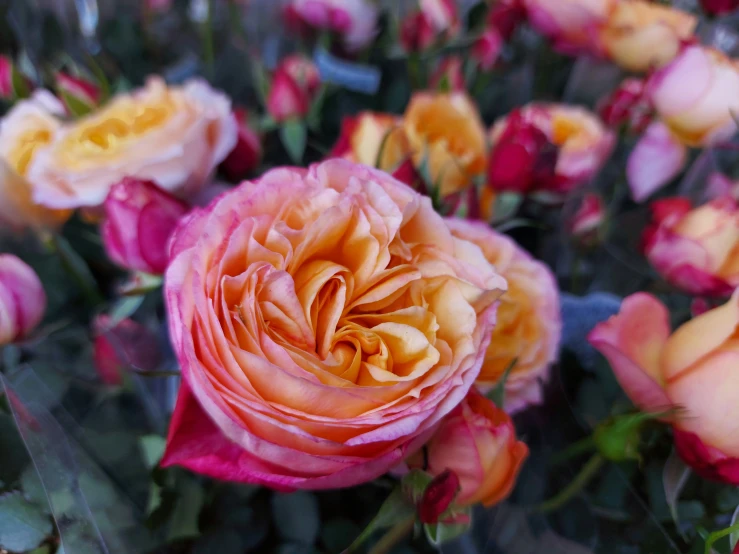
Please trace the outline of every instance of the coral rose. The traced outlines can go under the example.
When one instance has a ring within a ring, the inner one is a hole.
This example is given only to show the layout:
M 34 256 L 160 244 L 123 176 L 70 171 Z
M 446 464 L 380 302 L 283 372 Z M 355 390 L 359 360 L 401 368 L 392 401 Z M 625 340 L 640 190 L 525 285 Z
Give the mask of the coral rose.
M 39 90 L 29 99 L 20 101 L 0 120 L 0 222 L 14 229 L 21 229 L 25 227 L 55 227 L 66 221 L 70 212 L 63 210 L 50 210 L 34 203 L 32 183 L 26 179 L 28 168 L 39 150 L 47 147 L 53 139 L 61 125 L 59 117 L 64 114 L 64 106 L 49 91 Z
M 484 175 L 486 166 L 486 156 L 485 131 L 477 108 L 472 100 L 464 92 L 436 93 L 424 91 L 413 94 L 404 116 L 404 126 L 412 150 L 414 164 L 419 167 L 426 163 L 431 186 L 438 188 L 442 197 L 459 191 L 473 184 L 474 180 Z
M 739 285 L 739 211 L 735 200 L 724 196 L 692 210 L 686 199 L 663 199 L 652 204 L 653 223 L 644 231 L 644 251 L 652 266 L 670 283 L 688 293 L 696 295 L 727 296 Z
M 553 193 L 566 193 L 593 178 L 606 162 L 612 151 L 615 141 L 615 134 L 606 128 L 596 115 L 584 108 L 559 104 L 531 103 L 518 110 L 515 118 L 504 117 L 496 122 L 490 131 L 489 136 L 492 147 L 490 169 L 491 175 L 500 163 L 507 163 L 515 167 L 508 156 L 496 156 L 496 150 L 502 138 L 508 138 L 509 125 L 514 124 L 522 128 L 531 127 L 543 133 L 549 143 L 554 145 L 557 149 L 556 161 L 553 175 L 541 175 L 534 179 L 530 188 L 544 190 Z M 526 159 L 531 163 L 537 162 L 536 167 L 550 165 L 541 163 L 538 153 L 545 145 L 539 141 L 535 141 L 537 145 Z M 518 190 L 526 190 L 528 186 Z
M 528 447 L 522 442 L 517 440 L 513 423 L 507 414 L 473 388 L 463 402 L 449 414 L 426 446 L 426 456 L 417 453 L 408 462 L 409 467 L 422 467 L 433 475 L 438 475 L 449 469 L 459 477 L 460 491 L 453 503 L 463 506 L 481 503 L 486 506 L 491 506 L 505 499 L 513 489 L 519 472 L 529 452 Z
M 46 306 L 46 296 L 41 282 L 34 270 L 21 260 L 12 254 L 0 254 L 0 345 L 4 345 L 25 337 L 39 324 L 43 317 Z
M 661 67 L 670 61 L 678 54 L 682 42 L 688 40 L 697 26 L 698 20 L 695 16 L 681 10 L 641 0 L 622 0 L 617 4 L 600 36 L 609 57 L 624 69 L 635 72 L 643 72 L 655 67 Z
M 505 409 L 510 412 L 519 410 L 531 404 L 541 403 L 542 397 L 542 383 L 548 380 L 550 366 L 557 358 L 562 326 L 560 313 L 558 288 L 554 277 L 546 265 L 534 259 L 506 235 L 497 232 L 485 224 L 448 218 L 447 223 L 455 237 L 471 242 L 480 247 L 486 258 L 508 282 L 508 291 L 501 298 L 498 309 L 497 322 L 478 379 L 478 385 L 483 391 L 492 388 L 500 379 L 511 363 L 516 360 L 506 382 Z
M 479 372 L 494 324 L 495 302 L 507 285 L 475 244 L 454 237 L 429 200 L 381 171 L 335 159 L 304 169 L 278 168 L 219 197 L 207 208 L 188 215 L 172 238 L 173 257 L 166 273 L 165 289 L 172 343 L 182 369 L 183 381 L 169 433 L 163 465 L 179 465 L 214 477 L 287 489 L 321 489 L 350 486 L 376 478 L 424 444 L 442 418 L 463 399 Z
M 736 400 L 739 393 L 739 374 L 736 370 L 739 354 L 737 336 L 739 332 L 739 293 L 735 292 L 730 301 L 689 321 L 670 334 L 670 315 L 665 306 L 654 297 L 645 293 L 637 293 L 624 300 L 619 314 L 600 324 L 590 333 L 589 340 L 610 362 L 616 377 L 632 401 L 643 411 L 657 412 L 673 407 L 680 409 L 672 417 L 678 454 L 702 476 L 739 485 L 739 405 Z
M 689 146 L 705 146 L 730 137 L 737 130 L 733 115 L 739 112 L 739 70 L 735 62 L 717 50 L 697 45 L 687 47 L 670 63 L 654 73 L 648 82 L 648 96 L 661 119 L 682 142 Z
M 160 78 L 151 78 L 145 87 L 133 93 L 119 95 L 103 108 L 61 128 L 50 146 L 38 152 L 28 167 L 28 177 L 34 184 L 34 199 L 41 204 L 55 208 L 96 207 L 104 201 L 111 186 L 128 176 L 144 180 L 153 180 L 163 189 L 181 196 L 191 196 L 204 186 L 210 173 L 232 150 L 237 140 L 236 123 L 231 114 L 230 102 L 226 96 L 213 90 L 203 81 L 193 80 L 182 86 L 168 87 Z

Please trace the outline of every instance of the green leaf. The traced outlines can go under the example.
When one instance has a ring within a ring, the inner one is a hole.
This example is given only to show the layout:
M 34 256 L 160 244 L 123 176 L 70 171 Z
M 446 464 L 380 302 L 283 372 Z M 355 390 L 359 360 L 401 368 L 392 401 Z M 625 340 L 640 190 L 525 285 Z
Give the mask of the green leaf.
M 0 497 L 0 547 L 15 552 L 25 552 L 38 547 L 53 531 L 53 526 L 49 517 L 36 506 L 25 499 L 19 494 L 10 494 Z
M 405 496 L 411 500 L 415 505 L 419 502 L 429 484 L 433 479 L 432 475 L 420 469 L 413 469 L 403 477 L 401 484 L 402 490 Z
M 94 107 L 88 104 L 79 98 L 72 95 L 63 89 L 59 88 L 57 92 L 62 99 L 70 114 L 75 118 L 79 118 L 91 113 L 94 109 Z
M 12 64 L 12 70 L 11 79 L 14 97 L 18 99 L 24 99 L 30 96 L 31 91 L 25 76 L 19 71 L 15 64 Z
M 739 541 L 739 528 L 730 534 L 730 546 L 733 550 Z M 736 526 L 739 522 L 739 507 L 738 505 L 734 512 L 731 520 L 730 525 L 732 527 Z
M 315 496 L 311 493 L 301 491 L 290 494 L 273 494 L 271 501 L 272 514 L 278 528 L 278 534 L 287 541 L 311 545 L 315 543 L 320 530 L 320 518 L 318 502 Z
M 0 462 L 0 480 L 10 484 L 15 481 L 27 465 L 29 461 L 26 449 L 22 441 L 12 417 L 6 414 L 0 413 L 0 451 L 2 454 L 2 462 Z
M 166 440 L 162 437 L 158 435 L 147 435 L 139 438 L 139 444 L 142 451 L 146 467 L 151 470 L 158 464 L 164 453 L 166 444 Z
M 495 403 L 495 405 L 502 408 L 505 400 L 505 385 L 511 372 L 517 363 L 517 358 L 514 358 L 508 365 L 504 371 L 499 382 L 486 396 Z
M 205 554 L 224 553 L 222 554 L 243 552 L 244 548 L 240 535 L 234 530 L 221 529 L 214 533 L 200 537 L 196 542 L 192 550 L 192 554 Z
M 266 106 L 267 99 L 269 92 L 269 81 L 266 70 L 260 61 L 255 57 L 251 58 L 252 75 L 254 82 L 254 88 L 260 101 L 263 106 Z
M 195 537 L 200 536 L 198 521 L 200 512 L 205 500 L 205 496 L 202 486 L 196 481 L 189 477 L 182 479 L 178 486 L 178 497 L 170 521 L 169 529 L 167 537 L 169 542 L 179 539 Z
M 307 129 L 305 123 L 299 120 L 288 120 L 281 125 L 280 130 L 280 136 L 282 143 L 294 163 L 301 164 L 307 141 Z
M 388 528 L 409 517 L 413 516 L 416 511 L 415 505 L 408 501 L 401 488 L 397 486 L 381 506 L 377 514 L 357 538 L 349 547 L 346 551 L 346 554 L 354 552 L 376 531 Z
M 52 238 L 52 244 L 64 268 L 71 276 L 82 290 L 88 300 L 92 304 L 97 304 L 101 302 L 102 298 L 96 281 L 85 261 L 72 247 L 66 239 L 60 235 L 54 235 Z
M 25 470 L 21 476 L 20 481 L 20 485 L 25 498 L 43 508 L 48 512 L 48 500 L 45 490 L 36 470 L 34 465 L 30 464 Z
M 674 449 L 666 462 L 663 472 L 663 484 L 667 503 L 675 525 L 679 530 L 679 522 L 677 506 L 679 497 L 684 487 L 691 472 L 689 468 L 680 458 Z
M 329 521 L 324 524 L 321 533 L 321 539 L 328 552 L 341 552 L 351 544 L 355 537 L 359 535 L 361 530 L 354 522 L 348 519 L 338 518 Z
M 317 131 L 320 127 L 322 119 L 324 106 L 328 93 L 329 88 L 327 85 L 323 84 L 319 89 L 313 100 L 308 114 L 306 118 L 308 125 L 312 130 Z
M 424 530 L 427 538 L 432 545 L 439 546 L 445 542 L 452 540 L 468 531 L 470 527 L 470 523 L 454 523 L 450 524 L 440 523 L 435 524 L 424 524 Z
M 496 195 L 493 211 L 493 218 L 490 223 L 496 225 L 513 217 L 517 212 L 523 201 L 523 196 L 517 193 L 505 192 Z
M 127 296 L 119 299 L 114 303 L 108 314 L 110 318 L 110 330 L 117 325 L 117 324 L 133 315 L 136 312 L 143 302 L 145 296 Z

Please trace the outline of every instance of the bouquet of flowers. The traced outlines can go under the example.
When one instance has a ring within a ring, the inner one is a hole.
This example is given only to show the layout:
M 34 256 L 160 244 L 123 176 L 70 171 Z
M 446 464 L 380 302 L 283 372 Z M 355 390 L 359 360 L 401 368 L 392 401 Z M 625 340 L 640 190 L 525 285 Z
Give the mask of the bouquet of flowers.
M 167 0 L 47 2 L 11 0 L 1 7 L 0 114 L 0 552 L 44 554 L 151 553 L 493 553 L 739 553 L 739 238 L 739 60 L 738 0 L 666 1 L 634 0 L 411 0 L 399 4 L 369 0 Z

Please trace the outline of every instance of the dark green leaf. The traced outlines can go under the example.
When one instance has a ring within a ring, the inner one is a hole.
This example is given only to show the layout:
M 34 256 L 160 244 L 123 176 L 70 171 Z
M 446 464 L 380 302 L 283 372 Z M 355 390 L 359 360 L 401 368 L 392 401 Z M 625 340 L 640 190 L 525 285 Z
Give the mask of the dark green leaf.
M 0 462 L 0 479 L 7 483 L 11 483 L 15 481 L 30 461 L 27 452 L 11 416 L 0 413 L 0 452 L 2 452 L 2 462 Z
M 19 494 L 10 494 L 0 497 L 0 547 L 16 552 L 25 552 L 38 547 L 53 531 L 53 526 L 49 517 L 39 508 L 25 499 Z
M 341 552 L 351 544 L 357 536 L 361 533 L 361 529 L 353 522 L 347 519 L 340 518 L 331 520 L 324 524 L 321 533 L 321 538 L 324 546 L 330 553 Z
M 201 537 L 196 541 L 192 551 L 193 554 L 225 554 L 242 552 L 244 549 L 240 535 L 235 530 L 219 530 L 217 532 Z
M 48 511 L 48 501 L 46 493 L 34 465 L 30 464 L 24 471 L 20 479 L 20 483 L 23 494 L 25 498 L 42 508 Z
M 490 391 L 487 396 L 491 400 L 495 403 L 495 405 L 502 408 L 505 400 L 505 385 L 511 372 L 517 363 L 517 358 L 514 358 L 508 365 L 495 388 Z
M 54 235 L 52 239 L 52 243 L 59 257 L 64 268 L 74 279 L 83 292 L 90 303 L 97 304 L 101 302 L 102 298 L 95 280 L 89 268 L 86 263 L 72 247 L 66 239 L 60 235 Z
M 359 547 L 376 531 L 388 528 L 405 519 L 414 515 L 416 511 L 415 505 L 408 501 L 399 485 L 387 498 L 380 508 L 377 514 L 350 546 L 346 552 L 356 552 Z
M 254 88 L 260 101 L 263 106 L 266 106 L 267 99 L 269 92 L 269 81 L 266 70 L 258 58 L 252 57 L 251 62 L 252 70 L 252 74 L 254 82 Z
M 168 536 L 169 541 L 185 538 L 200 536 L 198 521 L 200 512 L 205 499 L 204 491 L 200 483 L 191 478 L 184 478 L 177 487 L 178 495 L 170 521 Z
M 17 68 L 16 64 L 13 64 L 11 77 L 14 96 L 19 99 L 24 99 L 30 96 L 31 91 L 26 78 Z
M 307 140 L 307 129 L 305 123 L 299 120 L 288 120 L 281 125 L 280 130 L 280 137 L 282 142 L 292 161 L 298 164 L 302 162 Z
M 271 503 L 273 517 L 277 525 L 279 535 L 287 541 L 311 545 L 315 543 L 320 529 L 320 518 L 318 502 L 314 494 L 301 491 L 290 494 L 275 494 L 272 498 Z
M 153 469 L 158 463 L 164 452 L 166 444 L 166 440 L 162 437 L 158 435 L 147 435 L 139 438 L 139 443 L 144 457 L 144 461 L 148 469 Z

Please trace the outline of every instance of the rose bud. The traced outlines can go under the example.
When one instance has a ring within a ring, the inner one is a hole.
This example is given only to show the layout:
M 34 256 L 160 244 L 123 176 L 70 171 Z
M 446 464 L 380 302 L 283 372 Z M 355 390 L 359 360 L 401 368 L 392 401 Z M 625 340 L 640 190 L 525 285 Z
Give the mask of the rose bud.
M 168 240 L 179 220 L 189 209 L 185 203 L 157 187 L 153 182 L 127 178 L 112 187 L 104 205 L 105 217 L 101 231 L 106 252 L 113 261 L 122 267 L 132 271 L 139 271 L 152 274 L 162 274 L 166 270 L 168 259 Z
M 652 225 L 645 230 L 644 247 L 645 254 L 652 265 L 665 280 L 690 295 L 727 296 L 739 285 L 739 268 L 736 262 L 736 252 L 739 245 L 739 213 L 736 202 L 732 198 L 724 197 L 685 212 L 682 204 L 667 215 L 661 214 L 660 203 L 653 210 L 654 217 Z
M 666 307 L 654 297 L 645 293 L 632 294 L 623 301 L 619 314 L 596 326 L 587 338 L 609 361 L 617 379 L 634 404 L 643 411 L 653 413 L 669 411 L 667 418 L 674 427 L 676 449 L 682 458 L 702 476 L 739 486 L 739 438 L 735 430 L 739 415 L 739 404 L 736 400 L 739 389 L 739 374 L 736 370 L 739 357 L 735 336 L 739 325 L 739 292 L 735 292 L 730 301 L 689 321 L 670 334 L 670 315 Z
M 611 127 L 624 127 L 631 133 L 638 134 L 644 131 L 652 119 L 653 111 L 646 97 L 646 88 L 644 80 L 635 78 L 627 78 L 609 95 L 600 100 L 597 110 L 599 115 L 605 124 Z
M 93 358 L 98 374 L 103 382 L 108 385 L 122 385 L 122 372 L 127 370 L 146 371 L 152 371 L 157 369 L 161 361 L 161 352 L 156 335 L 146 327 L 130 319 L 125 319 L 114 325 L 111 317 L 107 315 L 96 316 L 93 327 L 95 337 L 93 343 Z
M 11 59 L 4 55 L 0 55 L 0 99 L 11 99 L 14 97 L 13 76 L 13 63 Z
M 678 54 L 682 42 L 691 38 L 698 22 L 695 16 L 678 9 L 641 0 L 623 0 L 617 4 L 604 29 L 601 36 L 607 55 L 616 63 L 628 71 L 643 72 L 656 67 L 660 67 L 671 61 Z
M 242 108 L 238 108 L 233 110 L 233 116 L 237 124 L 238 133 L 235 147 L 221 164 L 220 168 L 230 180 L 235 181 L 243 179 L 258 166 L 262 155 L 262 150 L 261 139 L 257 132 L 249 125 L 248 112 Z
M 505 399 L 503 408 L 510 413 L 522 410 L 530 405 L 542 403 L 543 395 L 543 384 L 549 379 L 550 367 L 557 359 L 562 328 L 558 287 L 554 276 L 546 265 L 535 259 L 509 237 L 492 229 L 488 224 L 448 218 L 447 223 L 456 238 L 468 241 L 478 246 L 487 261 L 493 265 L 508 282 L 508 290 L 499 302 L 496 323 L 476 384 L 484 392 L 499 384 L 506 371 L 510 368 L 505 385 Z
M 459 26 L 459 20 L 455 0 L 419 0 L 420 9 L 424 16 L 430 23 L 433 29 L 438 33 L 446 33 L 449 35 L 455 34 L 458 30 Z
M 422 468 L 434 475 L 440 475 L 448 469 L 459 477 L 460 490 L 454 502 L 458 507 L 482 503 L 487 508 L 505 499 L 513 489 L 519 472 L 528 454 L 528 447 L 522 442 L 517 440 L 513 423 L 507 414 L 473 388 L 459 405 L 449 413 L 425 447 L 426 452 L 417 452 L 407 462 L 410 468 Z
M 303 118 L 309 113 L 311 103 L 320 85 L 320 77 L 317 69 L 311 60 L 301 55 L 292 55 L 283 59 L 274 72 L 266 103 L 267 110 L 274 119 L 279 122 L 294 118 Z
M 555 49 L 565 54 L 592 53 L 598 53 L 601 49 L 599 34 L 609 17 L 611 12 L 617 4 L 619 0 L 522 0 L 527 11 L 530 24 L 542 34 L 552 40 Z
M 46 306 L 46 296 L 41 282 L 34 270 L 21 260 L 12 254 L 0 254 L 0 345 L 5 345 L 26 337 L 42 320 Z
M 437 38 L 437 33 L 431 23 L 422 12 L 419 11 L 408 14 L 401 23 L 400 28 L 400 43 L 406 52 L 419 52 L 427 49 L 434 44 Z
M 295 28 L 296 23 L 315 29 L 335 32 L 342 37 L 345 47 L 351 51 L 355 51 L 369 44 L 375 36 L 379 13 L 378 9 L 371 0 L 291 0 L 285 11 L 285 17 L 291 27 Z
M 487 26 L 488 30 L 496 30 L 501 38 L 506 41 L 510 39 L 519 24 L 526 19 L 526 10 L 521 0 L 498 0 L 490 9 L 487 19 Z
M 739 0 L 700 0 L 701 6 L 705 12 L 711 15 L 720 15 L 729 13 L 739 8 Z
M 497 29 L 490 27 L 484 31 L 482 35 L 477 39 L 473 45 L 471 52 L 472 59 L 476 61 L 478 65 L 482 70 L 489 71 L 494 67 L 497 61 L 503 47 L 503 40 L 500 33 Z
M 686 46 L 673 61 L 653 74 L 647 82 L 648 97 L 661 119 L 681 142 L 689 146 L 706 146 L 728 138 L 736 132 L 736 124 L 733 114 L 739 113 L 739 70 L 736 63 L 717 50 L 698 45 Z
M 532 103 L 497 121 L 488 134 L 492 145 L 488 176 L 492 187 L 521 192 L 532 190 L 541 190 L 560 195 L 569 192 L 592 179 L 605 163 L 613 149 L 615 137 L 596 116 L 584 108 L 558 104 Z M 498 152 L 499 147 L 504 149 L 503 153 Z M 507 156 L 504 151 L 511 151 Z
M 583 197 L 577 210 L 567 226 L 571 236 L 578 240 L 582 245 L 591 245 L 597 242 L 599 231 L 605 219 L 606 211 L 601 197 L 597 194 L 591 193 L 587 193 Z
M 460 490 L 460 481 L 458 476 L 453 471 L 447 470 L 438 475 L 429 483 L 422 496 L 418 505 L 418 510 L 419 520 L 425 524 L 436 524 L 441 516 L 452 504 Z
M 457 56 L 451 56 L 443 59 L 429 79 L 429 83 L 432 88 L 444 91 L 464 91 L 466 88 L 463 70 L 463 60 Z
M 99 88 L 96 84 L 79 77 L 74 77 L 64 72 L 59 71 L 56 75 L 56 88 L 62 101 L 64 102 L 68 112 L 73 112 L 67 104 L 66 96 L 70 97 L 91 108 L 98 105 L 101 93 Z

